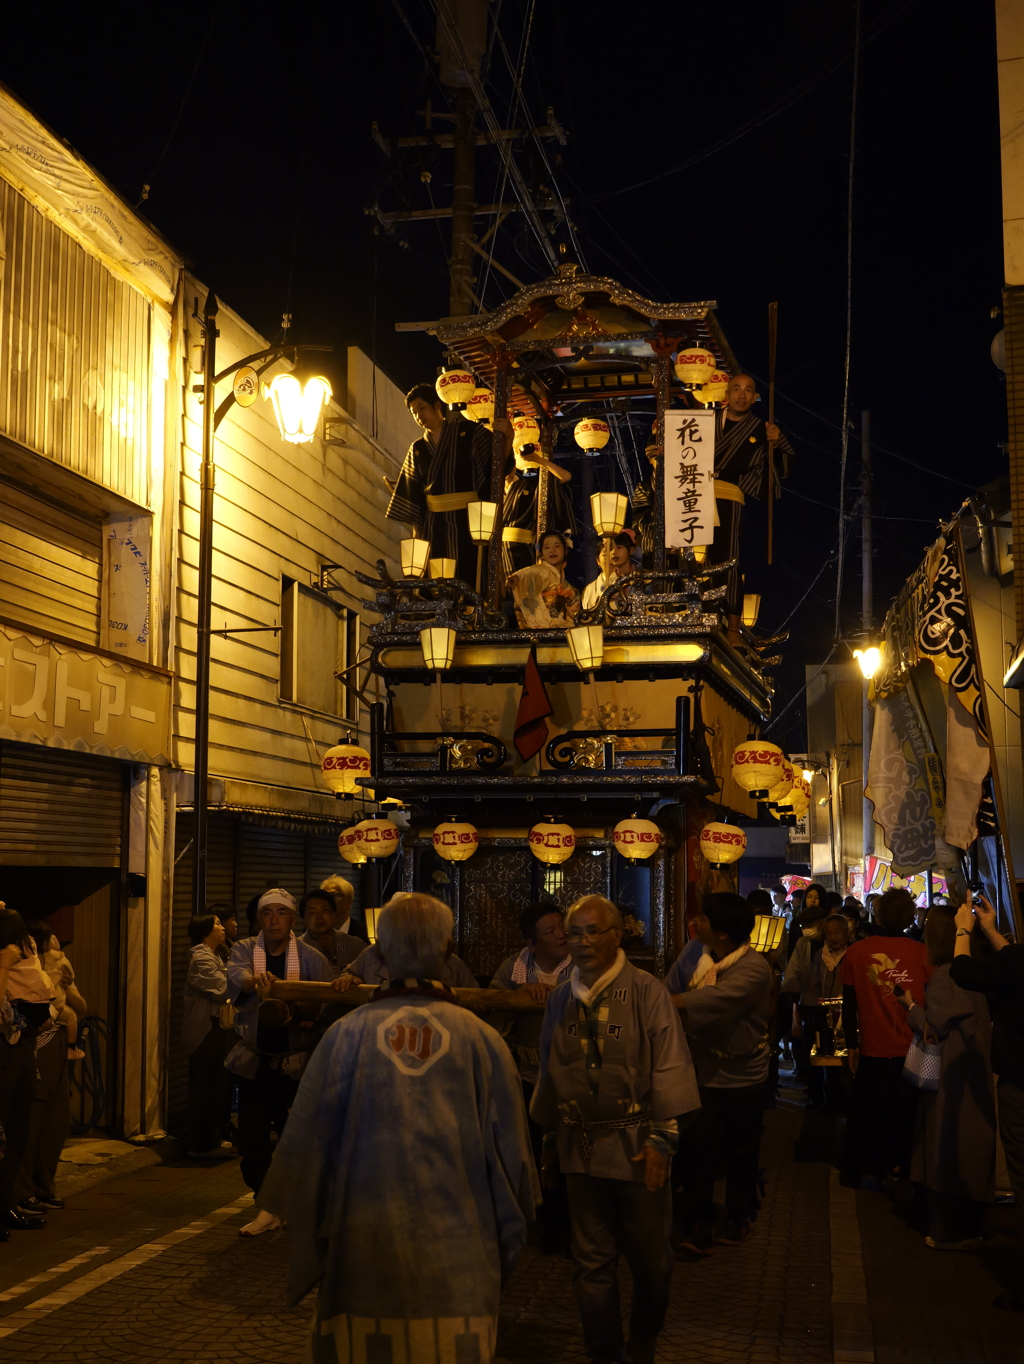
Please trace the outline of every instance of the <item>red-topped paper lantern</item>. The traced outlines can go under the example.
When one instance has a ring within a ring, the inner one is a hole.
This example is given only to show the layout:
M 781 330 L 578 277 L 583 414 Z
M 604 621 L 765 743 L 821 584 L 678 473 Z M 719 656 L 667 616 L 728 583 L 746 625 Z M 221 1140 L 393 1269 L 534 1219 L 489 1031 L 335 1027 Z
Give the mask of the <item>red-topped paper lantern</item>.
M 712 352 L 700 346 L 692 346 L 679 349 L 674 366 L 675 375 L 682 383 L 693 386 L 702 385 L 716 369 L 716 360 Z
M 734 782 L 756 800 L 766 800 L 770 789 L 781 777 L 785 756 L 778 746 L 762 739 L 751 739 L 735 747 L 732 758 L 731 774 Z
M 456 862 L 465 861 L 474 855 L 478 846 L 478 831 L 471 823 L 460 822 L 453 819 L 439 824 L 433 832 L 432 841 L 434 851 L 445 860 Z
M 382 816 L 375 816 L 360 822 L 356 827 L 357 838 L 354 846 L 368 858 L 377 858 L 389 856 L 398 849 L 400 841 L 400 830 L 392 821 Z
M 345 861 L 353 865 L 361 865 L 367 862 L 367 856 L 360 851 L 356 845 L 359 837 L 356 827 L 349 827 L 340 833 L 338 839 L 338 850 Z
M 794 776 L 794 769 L 788 759 L 784 759 L 782 773 L 776 784 L 769 789 L 766 799 L 767 803 L 771 806 L 783 801 L 788 795 L 792 788 Z
M 494 393 L 488 388 L 478 385 L 467 403 L 464 415 L 471 420 L 486 424 L 490 423 L 494 414 Z
M 476 380 L 472 373 L 462 369 L 444 370 L 436 380 L 435 389 L 440 400 L 448 406 L 463 406 L 471 400 L 476 390 Z
M 574 435 L 576 442 L 581 449 L 588 451 L 601 449 L 607 444 L 610 437 L 610 429 L 607 422 L 599 418 L 584 418 L 577 423 L 574 429 Z
M 708 862 L 716 866 L 729 865 L 739 860 L 744 854 L 747 842 L 746 837 L 742 830 L 736 826 L 717 822 L 710 822 L 702 829 L 699 840 L 701 851 Z
M 357 785 L 356 778 L 370 776 L 370 754 L 366 749 L 350 744 L 339 744 L 329 749 L 322 761 L 322 774 L 329 788 L 337 794 L 364 794 L 365 790 Z
M 694 396 L 705 405 L 723 404 L 727 399 L 730 377 L 727 372 L 715 369 L 707 378 L 700 388 L 695 392 Z
M 664 841 L 664 836 L 658 826 L 652 821 L 633 817 L 621 821 L 613 828 L 613 845 L 621 855 L 631 861 L 645 860 L 656 854 Z
M 567 861 L 574 853 L 576 840 L 574 831 L 569 825 L 557 822 L 553 816 L 549 816 L 543 821 L 533 826 L 529 834 L 529 844 L 531 853 L 540 861 L 547 864 L 557 864 Z
M 525 445 L 539 445 L 541 435 L 539 423 L 532 415 L 524 414 L 517 414 L 512 420 L 513 434 L 513 447 L 515 451 L 520 451 Z

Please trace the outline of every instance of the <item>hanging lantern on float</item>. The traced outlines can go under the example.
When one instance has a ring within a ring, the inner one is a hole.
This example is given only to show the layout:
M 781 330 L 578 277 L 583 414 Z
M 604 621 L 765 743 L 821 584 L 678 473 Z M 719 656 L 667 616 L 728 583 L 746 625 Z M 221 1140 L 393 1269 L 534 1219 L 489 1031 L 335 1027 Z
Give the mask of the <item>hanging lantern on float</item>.
M 568 860 L 574 852 L 576 839 L 573 829 L 568 825 L 557 821 L 554 816 L 547 816 L 543 821 L 533 826 L 529 833 L 529 844 L 531 853 L 541 862 L 547 864 L 559 864 Z
M 695 386 L 702 385 L 716 369 L 716 360 L 713 353 L 699 345 L 679 349 L 674 366 L 676 378 L 686 385 Z
M 472 399 L 477 387 L 474 375 L 463 369 L 443 370 L 436 380 L 435 389 L 440 400 L 447 405 L 453 407 L 464 407 Z
M 376 944 L 377 939 L 377 932 L 379 916 L 382 912 L 383 907 L 366 907 L 363 911 L 365 925 L 367 932 L 367 938 L 370 945 Z
M 776 784 L 769 789 L 765 802 L 770 806 L 777 804 L 787 797 L 792 788 L 794 773 L 794 767 L 784 758 L 782 768 L 782 772 Z
M 471 539 L 477 544 L 485 544 L 491 539 L 497 515 L 498 508 L 497 503 L 486 501 L 478 501 L 469 504 L 466 508 Z
M 734 782 L 755 800 L 766 800 L 771 787 L 779 781 L 785 759 L 780 747 L 761 739 L 750 739 L 736 747 L 732 755 L 731 774 Z
M 658 826 L 650 820 L 633 817 L 621 821 L 614 827 L 612 836 L 615 850 L 629 861 L 645 860 L 655 855 L 664 841 L 664 836 Z
M 513 450 L 520 451 L 525 445 L 539 445 L 541 435 L 539 423 L 531 414 L 515 414 L 512 422 L 513 430 Z
M 489 389 L 482 386 L 477 386 L 467 403 L 464 414 L 469 419 L 487 425 L 493 420 L 494 412 L 494 393 Z
M 457 634 L 456 630 L 448 627 L 424 627 L 419 634 L 421 650 L 428 671 L 437 672 L 445 671 L 451 667 L 455 650 Z
M 719 867 L 731 864 L 739 860 L 744 854 L 747 842 L 745 834 L 739 827 L 718 822 L 711 822 L 704 826 L 700 833 L 699 842 L 702 854 L 709 863 Z
M 455 862 L 465 861 L 474 855 L 478 847 L 478 831 L 472 824 L 451 819 L 438 825 L 433 832 L 432 841 L 434 851 L 445 860 Z
M 599 668 L 602 664 L 604 647 L 603 627 L 599 624 L 578 626 L 566 630 L 566 637 L 573 660 L 581 671 L 586 672 Z
M 691 547 L 690 551 L 693 555 L 695 561 L 699 564 L 705 562 L 708 546 L 706 545 L 696 545 Z
M 593 451 L 601 449 L 607 444 L 610 437 L 610 430 L 607 422 L 598 418 L 584 418 L 575 425 L 574 432 L 574 437 L 578 446 L 585 451 Z
M 431 546 L 430 541 L 413 536 L 399 541 L 400 557 L 402 574 L 404 578 L 421 578 L 426 570 L 429 559 Z
M 370 770 L 370 755 L 367 750 L 349 743 L 340 743 L 327 751 L 322 761 L 322 775 L 329 788 L 336 794 L 342 795 L 362 793 L 362 789 L 356 783 L 356 777 L 368 777 Z
M 400 842 L 400 831 L 398 826 L 384 816 L 378 815 L 362 821 L 355 826 L 356 839 L 354 847 L 368 858 L 377 858 L 389 856 L 397 850 Z
M 455 578 L 457 563 L 456 558 L 430 558 L 428 562 L 430 579 L 439 580 Z
M 694 391 L 694 397 L 707 406 L 724 403 L 727 399 L 730 377 L 728 373 L 716 369 L 706 380 L 699 389 Z
M 342 830 L 338 837 L 338 851 L 345 861 L 353 865 L 364 865 L 367 861 L 366 855 L 359 851 L 356 845 L 358 838 L 357 830 L 355 826 Z
M 627 498 L 621 494 L 610 492 L 592 493 L 590 500 L 593 525 L 597 536 L 612 536 L 621 532 L 623 528 L 628 504 Z

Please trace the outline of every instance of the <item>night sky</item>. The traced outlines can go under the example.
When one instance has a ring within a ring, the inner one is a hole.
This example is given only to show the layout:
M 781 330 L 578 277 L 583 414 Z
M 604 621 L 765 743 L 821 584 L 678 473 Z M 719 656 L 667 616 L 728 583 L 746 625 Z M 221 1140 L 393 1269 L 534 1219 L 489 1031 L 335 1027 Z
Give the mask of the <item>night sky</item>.
M 570 134 L 557 175 L 588 268 L 613 275 L 655 300 L 717 299 L 720 321 L 742 363 L 760 378 L 766 374 L 766 304 L 779 300 L 778 418 L 798 452 L 777 516 L 775 567 L 764 567 L 762 511 L 747 516 L 747 589 L 763 592 L 762 627 L 777 627 L 798 606 L 779 684 L 779 709 L 799 686 L 804 663 L 820 663 L 832 645 L 846 312 L 847 186 L 855 9 L 835 0 L 788 0 L 715 7 L 507 0 L 493 7 L 510 60 L 518 67 L 526 22 L 532 16 L 523 87 L 530 122 L 542 123 L 549 104 Z M 430 151 L 400 167 L 393 179 L 368 130 L 373 119 L 391 136 L 421 131 L 425 98 L 442 108 L 444 93 L 425 50 L 434 47 L 433 7 L 424 0 L 379 0 L 375 5 L 208 5 L 187 11 L 76 7 L 55 18 L 46 5 L 6 9 L 0 79 L 124 195 L 148 217 L 224 300 L 272 338 L 286 309 L 294 315 L 294 339 L 361 345 L 402 387 L 435 374 L 441 351 L 428 336 L 394 334 L 394 322 L 447 313 L 447 247 L 434 221 L 380 236 L 364 210 L 376 197 L 387 208 L 450 203 L 451 153 Z M 972 489 L 1004 473 L 1005 408 L 1002 379 L 989 357 L 1002 281 L 998 119 L 993 7 L 942 0 L 864 0 L 852 240 L 854 283 L 850 411 L 858 431 L 861 409 L 872 412 L 877 514 L 876 611 L 878 618 L 946 517 Z M 498 258 L 523 281 L 550 273 L 526 228 L 513 216 L 499 234 Z M 860 624 L 859 524 L 851 532 L 841 627 L 847 636 Z M 507 118 L 512 84 L 496 44 L 487 87 L 499 116 Z M 500 166 L 490 150 L 478 153 L 478 200 L 494 202 Z M 799 702 L 774 734 L 794 750 L 802 746 Z M 859 443 L 851 438 L 849 510 L 855 510 Z M 485 301 L 494 307 L 511 287 L 492 274 Z M 528 147 L 521 164 L 543 179 Z

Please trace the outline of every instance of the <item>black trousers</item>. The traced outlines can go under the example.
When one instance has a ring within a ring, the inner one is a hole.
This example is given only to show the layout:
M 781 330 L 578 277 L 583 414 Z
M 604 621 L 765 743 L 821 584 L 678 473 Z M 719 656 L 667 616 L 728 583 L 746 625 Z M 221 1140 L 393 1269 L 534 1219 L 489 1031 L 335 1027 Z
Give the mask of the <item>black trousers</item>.
M 720 1153 L 724 1153 L 726 1165 L 726 1205 L 729 1221 L 750 1221 L 759 1209 L 757 1186 L 759 1166 L 759 1147 L 766 1090 L 765 1082 L 731 1089 L 700 1087 L 701 1108 L 694 1116 L 689 1131 L 682 1136 L 674 1167 L 675 1178 L 679 1191 L 679 1218 L 683 1227 L 710 1226 L 715 1222 L 714 1183 Z
M 7 1140 L 0 1161 L 0 1209 L 10 1209 L 16 1204 L 16 1185 L 29 1140 L 35 1073 L 35 1048 L 37 1029 L 28 1029 L 13 1046 L 0 1036 L 0 1122 Z
M 542 1250 L 564 1250 L 569 1233 L 569 1216 L 565 1176 L 559 1171 L 554 1189 L 542 1188 L 542 1203 L 540 1214 L 543 1225 Z M 532 1149 L 539 1178 L 543 1149 L 543 1128 L 529 1116 L 529 1108 L 534 1088 L 533 1084 L 525 1080 L 521 1080 Z
M 62 1025 L 56 1033 L 35 1055 L 35 1072 L 27 1143 L 15 1192 L 18 1201 L 33 1197 L 53 1197 L 55 1190 L 55 1177 L 61 1152 L 70 1130 L 70 1096 L 67 1063 L 67 1029 Z
M 284 1128 L 298 1085 L 278 1068 L 273 1068 L 262 1058 L 256 1076 L 251 1079 L 237 1077 L 239 1092 L 238 1121 L 238 1149 L 240 1157 L 240 1172 L 245 1183 L 257 1195 L 270 1165 L 273 1152 L 272 1132 L 276 1131 L 279 1137 Z
M 231 1085 L 234 1077 L 224 1069 L 224 1059 L 236 1035 L 220 1027 L 218 1018 L 211 1018 L 211 1027 L 201 1043 L 189 1056 L 187 1150 L 208 1152 L 219 1143 L 229 1109 Z
M 902 1078 L 906 1057 L 872 1057 L 861 1054 L 853 1080 L 849 1102 L 843 1163 L 844 1175 L 855 1179 L 866 1175 L 881 1179 L 895 1173 L 908 1178 L 917 1103 L 917 1090 Z
M 1005 1154 L 1008 1174 L 1015 1199 L 1015 1211 L 1017 1231 L 1017 1246 L 1018 1276 L 1024 1275 L 1024 1086 L 1008 1079 L 1000 1078 L 997 1088 L 997 1099 L 999 1130 Z
M 566 1175 L 571 1223 L 571 1249 L 574 1285 L 582 1321 L 585 1349 L 592 1358 L 621 1360 L 624 1347 L 617 1268 L 620 1253 L 625 1256 L 634 1281 L 630 1322 L 630 1337 L 656 1337 L 663 1327 L 668 1306 L 673 1263 L 670 1240 L 671 1222 L 671 1192 L 667 1182 L 660 1191 L 649 1191 L 643 1183 L 571 1173 Z

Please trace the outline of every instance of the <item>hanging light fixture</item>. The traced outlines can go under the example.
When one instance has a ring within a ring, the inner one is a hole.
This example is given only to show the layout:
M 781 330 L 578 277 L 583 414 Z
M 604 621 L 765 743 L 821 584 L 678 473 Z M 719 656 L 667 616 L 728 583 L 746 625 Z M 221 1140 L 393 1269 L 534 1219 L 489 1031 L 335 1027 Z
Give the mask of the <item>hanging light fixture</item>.
M 400 830 L 392 821 L 381 815 L 376 815 L 360 822 L 355 827 L 356 838 L 355 847 L 368 858 L 379 858 L 389 856 L 397 850 L 400 842 Z
M 698 345 L 679 349 L 674 366 L 675 375 L 682 383 L 692 386 L 702 385 L 716 368 L 715 356 L 708 350 Z
M 316 436 L 324 407 L 333 394 L 328 380 L 322 376 L 313 376 L 302 382 L 294 372 L 277 374 L 264 389 L 264 395 L 271 400 L 280 433 L 284 441 L 297 444 L 308 443 Z
M 456 572 L 457 562 L 455 558 L 429 558 L 429 575 L 430 579 L 440 580 L 454 578 Z
M 493 532 L 498 510 L 497 503 L 486 501 L 478 501 L 469 504 L 466 509 L 468 518 L 470 535 L 473 541 L 478 544 L 485 544 L 490 540 Z
M 448 406 L 463 408 L 472 399 L 477 387 L 473 374 L 463 369 L 443 370 L 436 381 L 435 388 L 439 399 Z
M 739 827 L 719 822 L 710 822 L 702 829 L 699 840 L 701 850 L 706 860 L 714 866 L 720 867 L 734 863 L 742 857 L 746 849 L 746 836 Z
M 482 386 L 477 386 L 467 403 L 464 415 L 469 419 L 488 426 L 493 419 L 494 411 L 494 393 L 489 389 Z
M 751 628 L 756 625 L 759 613 L 761 598 L 759 594 L 744 594 L 742 604 L 741 621 L 744 626 Z
M 664 841 L 664 836 L 658 826 L 652 821 L 635 816 L 621 821 L 614 827 L 612 836 L 614 849 L 629 861 L 645 860 L 655 855 Z
M 370 753 L 366 750 L 347 742 L 338 744 L 327 751 L 322 760 L 322 774 L 327 785 L 335 794 L 346 795 L 362 793 L 364 789 L 357 786 L 356 777 L 369 777 L 370 767 Z
M 456 643 L 456 630 L 448 627 L 433 627 L 427 626 L 420 631 L 420 645 L 426 667 L 433 672 L 446 671 L 451 667 Z
M 738 745 L 733 752 L 731 764 L 732 780 L 755 800 L 767 800 L 770 788 L 780 779 L 785 759 L 781 749 L 768 741 L 752 738 Z
M 404 578 L 419 578 L 423 576 L 427 566 L 431 547 L 429 541 L 413 536 L 399 541 L 401 569 Z
M 599 624 L 579 626 L 566 630 L 566 637 L 573 660 L 581 671 L 592 671 L 601 666 L 603 659 L 603 627 Z
M 612 492 L 593 493 L 590 497 L 593 526 L 598 536 L 614 536 L 623 530 L 628 502 L 624 495 Z
M 863 677 L 867 680 L 873 679 L 882 663 L 882 650 L 876 646 L 870 646 L 862 650 L 855 648 L 853 655 L 860 667 Z
M 451 819 L 438 825 L 433 832 L 432 843 L 435 852 L 447 861 L 460 862 L 467 860 L 474 855 L 478 847 L 478 831 L 472 824 Z
M 730 376 L 724 371 L 715 369 L 708 377 L 699 389 L 694 392 L 694 396 L 700 401 L 707 406 L 724 403 L 727 398 Z
M 558 822 L 554 816 L 547 816 L 544 820 L 533 826 L 529 833 L 529 844 L 531 853 L 541 862 L 547 864 L 559 864 L 568 860 L 572 855 L 575 848 L 575 833 L 569 825 Z
M 607 444 L 610 437 L 610 430 L 607 422 L 599 418 L 583 418 L 574 428 L 574 437 L 579 447 L 586 451 L 592 451 L 601 449 Z
M 353 865 L 361 865 L 367 863 L 367 856 L 357 848 L 358 835 L 355 826 L 342 830 L 338 837 L 338 850 L 345 861 Z
M 708 546 L 706 545 L 696 545 L 691 547 L 691 551 L 697 564 L 705 562 Z
M 513 449 L 517 452 L 522 450 L 524 446 L 539 444 L 541 435 L 539 423 L 532 415 L 517 413 L 513 419 Z

